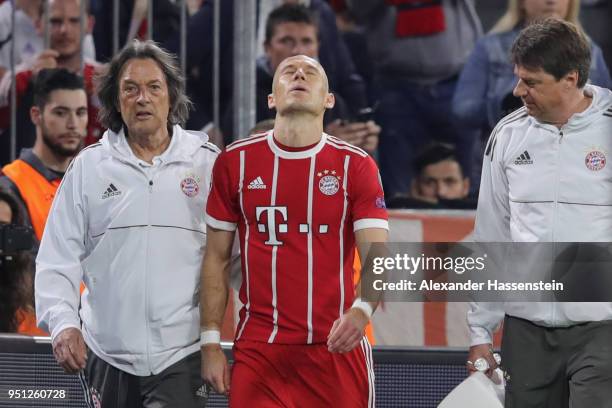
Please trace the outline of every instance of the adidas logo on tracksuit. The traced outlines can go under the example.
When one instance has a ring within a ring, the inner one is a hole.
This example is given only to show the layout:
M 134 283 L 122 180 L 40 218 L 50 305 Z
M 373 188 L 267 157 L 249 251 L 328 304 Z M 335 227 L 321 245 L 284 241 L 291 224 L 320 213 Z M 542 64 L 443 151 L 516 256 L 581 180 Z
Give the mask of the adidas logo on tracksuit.
M 103 193 L 102 198 L 103 200 L 111 197 L 120 195 L 121 193 L 121 191 L 119 190 L 111 183 L 105 192 Z
M 201 385 L 197 390 L 195 394 L 196 396 L 201 398 L 208 399 L 210 392 L 210 388 L 207 388 L 210 386 L 205 385 Z
M 520 156 L 515 159 L 514 164 L 517 165 L 528 165 L 533 164 L 533 161 L 530 156 L 527 150 L 525 150 Z
M 257 178 L 251 181 L 248 186 L 247 189 L 266 189 L 267 187 L 265 183 L 263 181 L 261 177 L 257 177 Z

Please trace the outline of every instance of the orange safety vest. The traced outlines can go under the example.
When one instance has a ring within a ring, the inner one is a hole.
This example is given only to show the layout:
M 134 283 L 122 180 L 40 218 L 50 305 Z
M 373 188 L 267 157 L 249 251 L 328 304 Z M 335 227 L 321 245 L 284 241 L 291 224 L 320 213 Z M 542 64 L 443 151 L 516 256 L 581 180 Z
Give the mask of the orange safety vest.
M 34 313 L 30 311 L 21 308 L 16 311 L 17 320 L 19 324 L 17 331 L 20 335 L 21 334 L 32 336 L 48 336 L 50 334 L 37 327 L 36 322 L 36 317 Z
M 17 187 L 21 196 L 25 203 L 28 211 L 30 220 L 36 236 L 39 241 L 42 239 L 43 232 L 53 199 L 58 188 L 61 180 L 57 180 L 49 181 L 29 164 L 21 159 L 18 159 L 3 167 L 2 171 Z

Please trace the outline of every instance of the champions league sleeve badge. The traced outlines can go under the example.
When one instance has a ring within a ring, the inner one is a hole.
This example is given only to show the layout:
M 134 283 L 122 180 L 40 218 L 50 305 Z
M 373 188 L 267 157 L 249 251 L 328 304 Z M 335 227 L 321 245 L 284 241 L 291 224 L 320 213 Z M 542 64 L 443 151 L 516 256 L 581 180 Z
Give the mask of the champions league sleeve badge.
M 336 170 L 328 171 L 330 170 L 325 170 L 322 172 L 318 172 L 316 176 L 320 177 L 319 184 L 319 190 L 325 195 L 329 196 L 333 195 L 337 193 L 340 187 L 340 181 L 341 177 L 336 175 Z
M 586 154 L 585 160 L 585 164 L 588 169 L 592 171 L 597 171 L 601 170 L 605 167 L 607 160 L 605 153 L 600 149 L 593 149 Z
M 199 193 L 200 189 L 199 185 L 200 179 L 198 176 L 192 174 L 188 174 L 181 180 L 180 187 L 184 194 L 189 197 L 195 197 Z

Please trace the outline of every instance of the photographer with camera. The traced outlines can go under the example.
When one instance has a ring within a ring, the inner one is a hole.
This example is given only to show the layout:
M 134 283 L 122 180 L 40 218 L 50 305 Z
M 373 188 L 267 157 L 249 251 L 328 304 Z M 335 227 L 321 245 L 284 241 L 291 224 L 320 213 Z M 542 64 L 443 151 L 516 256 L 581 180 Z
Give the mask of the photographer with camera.
M 30 229 L 20 226 L 22 219 L 20 208 L 15 198 L 5 190 L 0 189 L 0 332 L 9 333 L 17 333 L 35 335 L 46 335 L 46 333 L 36 327 L 33 299 L 33 273 L 30 250 L 33 244 L 33 237 Z

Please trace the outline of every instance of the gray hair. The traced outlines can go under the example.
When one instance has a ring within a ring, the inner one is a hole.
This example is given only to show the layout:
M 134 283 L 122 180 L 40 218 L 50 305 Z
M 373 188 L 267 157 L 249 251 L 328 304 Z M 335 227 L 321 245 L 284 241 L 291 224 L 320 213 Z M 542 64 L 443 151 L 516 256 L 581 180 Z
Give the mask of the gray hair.
M 164 74 L 166 79 L 169 95 L 170 110 L 168 116 L 169 126 L 177 124 L 183 125 L 187 119 L 192 103 L 185 93 L 185 79 L 176 62 L 175 56 L 159 47 L 154 41 L 144 41 L 134 40 L 120 51 L 111 61 L 103 72 L 97 76 L 97 93 L 101 105 L 98 115 L 99 123 L 115 132 L 119 132 L 124 125 L 121 114 L 118 110 L 119 104 L 119 94 L 120 74 L 126 63 L 133 59 L 151 59 L 156 62 Z

